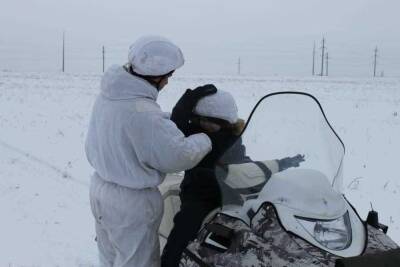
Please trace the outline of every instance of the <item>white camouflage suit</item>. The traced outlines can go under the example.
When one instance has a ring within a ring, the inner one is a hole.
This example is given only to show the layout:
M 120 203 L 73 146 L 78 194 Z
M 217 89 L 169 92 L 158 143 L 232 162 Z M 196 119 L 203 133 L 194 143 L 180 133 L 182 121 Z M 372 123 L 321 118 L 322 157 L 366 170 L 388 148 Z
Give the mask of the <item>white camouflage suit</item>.
M 163 113 L 156 101 L 158 91 L 148 82 L 130 74 L 121 66 L 113 66 L 104 74 L 101 84 L 101 91 L 94 105 L 85 147 L 88 160 L 95 171 L 91 181 L 90 194 L 91 209 L 95 218 L 97 241 L 101 266 L 126 267 L 148 267 L 159 266 L 159 247 L 158 230 L 163 212 L 163 201 L 157 186 L 163 181 L 166 173 L 181 171 L 194 167 L 211 149 L 211 140 L 204 134 L 198 134 L 186 137 L 182 133 L 170 119 L 168 113 Z

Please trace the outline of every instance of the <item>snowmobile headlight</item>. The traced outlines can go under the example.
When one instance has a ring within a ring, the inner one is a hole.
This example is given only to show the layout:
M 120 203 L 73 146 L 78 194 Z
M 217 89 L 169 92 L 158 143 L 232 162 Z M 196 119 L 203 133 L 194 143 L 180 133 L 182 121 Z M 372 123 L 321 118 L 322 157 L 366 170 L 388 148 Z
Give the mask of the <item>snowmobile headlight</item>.
M 325 247 L 332 250 L 341 250 L 345 249 L 350 246 L 352 239 L 352 234 L 350 220 L 348 212 L 347 212 L 341 217 L 336 219 L 330 220 L 319 220 L 295 216 L 297 220 L 308 233 L 313 236 L 316 241 Z

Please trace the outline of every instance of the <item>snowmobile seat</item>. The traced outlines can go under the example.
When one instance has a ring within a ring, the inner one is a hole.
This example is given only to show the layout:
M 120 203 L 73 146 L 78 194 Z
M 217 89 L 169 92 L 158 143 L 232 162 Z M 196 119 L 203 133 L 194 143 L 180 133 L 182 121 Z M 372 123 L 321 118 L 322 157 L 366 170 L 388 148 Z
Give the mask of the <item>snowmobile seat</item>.
M 163 197 L 164 201 L 164 214 L 159 228 L 159 232 L 161 245 L 161 249 L 163 248 L 166 242 L 168 236 L 173 226 L 173 219 L 175 215 L 179 210 L 180 206 L 180 200 L 179 196 L 180 190 L 180 184 L 183 178 L 182 174 L 168 174 L 163 183 L 158 187 Z

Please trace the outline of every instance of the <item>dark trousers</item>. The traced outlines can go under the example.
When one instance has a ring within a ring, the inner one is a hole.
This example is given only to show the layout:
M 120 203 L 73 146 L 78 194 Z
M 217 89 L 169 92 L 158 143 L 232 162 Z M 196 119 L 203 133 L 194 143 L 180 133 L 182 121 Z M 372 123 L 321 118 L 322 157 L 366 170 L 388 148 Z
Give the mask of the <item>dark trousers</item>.
M 200 230 L 201 224 L 205 217 L 214 209 L 219 206 L 216 204 L 211 202 L 191 201 L 183 202 L 181 206 L 181 210 L 174 216 L 174 226 L 169 236 L 161 257 L 161 267 L 178 267 L 183 252 L 190 241 L 195 239 L 199 230 Z
M 221 195 L 219 186 L 214 174 L 214 169 L 197 167 L 185 172 L 185 176 L 180 186 L 181 190 L 180 195 L 181 204 L 180 211 L 174 216 L 174 225 L 168 238 L 161 257 L 161 267 L 178 267 L 184 249 L 188 246 L 189 242 L 195 239 L 203 221 L 210 212 L 221 205 Z

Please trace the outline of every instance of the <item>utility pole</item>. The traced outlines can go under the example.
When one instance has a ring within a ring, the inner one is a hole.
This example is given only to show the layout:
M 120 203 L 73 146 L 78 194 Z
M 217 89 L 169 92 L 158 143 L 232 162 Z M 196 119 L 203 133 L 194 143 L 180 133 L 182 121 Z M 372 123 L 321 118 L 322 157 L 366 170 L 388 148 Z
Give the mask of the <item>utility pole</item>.
M 313 51 L 313 55 L 312 70 L 312 76 L 316 75 L 315 74 L 315 40 L 314 42 Z
M 374 57 L 374 77 L 376 77 L 376 71 L 377 61 L 378 47 L 376 47 L 374 51 L 375 52 Z
M 62 50 L 62 72 L 65 72 L 65 31 L 63 31 L 63 35 Z
M 326 76 L 328 76 L 328 72 L 329 60 L 328 51 L 326 54 Z
M 325 39 L 323 36 L 322 43 L 322 51 L 321 62 L 322 60 L 321 65 L 321 71 L 320 76 L 323 76 L 324 74 L 323 69 L 324 71 L 324 58 L 325 54 L 324 56 L 325 50 Z
M 238 61 L 237 65 L 238 63 L 238 75 L 242 74 L 241 73 L 241 59 L 239 56 Z
M 103 74 L 105 70 L 105 48 L 103 45 L 102 50 L 102 64 L 103 62 L 102 66 Z

